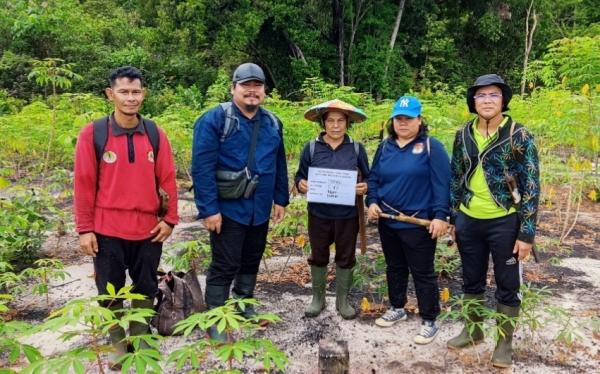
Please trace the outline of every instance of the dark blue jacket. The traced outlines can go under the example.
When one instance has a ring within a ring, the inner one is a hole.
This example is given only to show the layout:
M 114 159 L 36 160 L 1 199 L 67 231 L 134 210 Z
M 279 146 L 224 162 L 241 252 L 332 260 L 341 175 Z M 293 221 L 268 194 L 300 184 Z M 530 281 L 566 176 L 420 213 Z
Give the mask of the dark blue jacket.
M 346 170 L 354 170 L 359 169 L 365 182 L 369 174 L 368 156 L 363 145 L 359 143 L 359 153 L 357 156 L 354 143 L 348 135 L 345 135 L 343 143 L 334 150 L 323 139 L 324 133 L 321 133 L 316 140 L 312 161 L 310 155 L 310 142 L 306 143 L 302 152 L 298 170 L 295 176 L 295 184 L 297 185 L 301 179 L 308 179 L 308 170 L 309 166 L 323 168 Z M 328 219 L 347 219 L 357 216 L 357 207 L 319 203 L 308 203 L 308 209 L 309 213 L 321 218 Z
M 407 215 L 414 215 L 419 218 L 446 220 L 450 213 L 449 204 L 450 160 L 444 147 L 437 139 L 429 137 L 430 146 L 428 151 L 426 135 L 422 133 L 401 149 L 394 139 L 387 138 L 379 146 L 375 154 L 368 183 L 367 206 L 376 202 L 385 213 L 396 214 L 392 209 L 388 208 L 386 204 Z M 390 227 L 399 229 L 416 228 L 416 225 L 385 219 L 381 221 Z
M 233 104 L 234 112 L 239 121 L 239 127 L 234 126 L 222 143 L 220 140 L 225 119 L 225 113 L 219 105 L 200 117 L 195 124 L 192 154 L 192 175 L 195 193 L 195 202 L 199 213 L 198 218 L 204 218 L 219 213 L 239 223 L 246 225 L 259 225 L 269 220 L 273 203 L 287 207 L 289 200 L 286 159 L 281 124 L 274 127 L 269 116 L 261 107 L 252 120 L 248 118 Z M 260 121 L 259 132 L 254 165 L 248 165 L 253 175 L 259 174 L 259 183 L 253 196 L 248 199 L 242 198 L 230 200 L 219 199 L 218 195 L 215 175 L 217 170 L 240 171 L 246 166 L 254 121 Z

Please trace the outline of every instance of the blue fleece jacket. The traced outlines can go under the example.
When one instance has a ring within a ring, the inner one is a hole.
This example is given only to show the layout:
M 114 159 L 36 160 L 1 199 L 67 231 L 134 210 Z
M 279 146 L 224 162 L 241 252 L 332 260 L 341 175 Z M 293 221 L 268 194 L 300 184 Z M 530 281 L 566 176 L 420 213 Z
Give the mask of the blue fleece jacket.
M 389 206 L 407 215 L 414 215 L 419 218 L 446 220 L 450 213 L 449 204 L 450 161 L 444 146 L 435 138 L 429 137 L 429 150 L 427 143 L 427 138 L 426 134 L 420 134 L 411 142 L 401 148 L 394 139 L 388 138 L 381 143 L 376 151 L 368 181 L 367 206 L 376 202 L 385 213 L 396 214 Z M 384 223 L 393 229 L 406 229 L 418 227 L 416 225 L 385 219 Z

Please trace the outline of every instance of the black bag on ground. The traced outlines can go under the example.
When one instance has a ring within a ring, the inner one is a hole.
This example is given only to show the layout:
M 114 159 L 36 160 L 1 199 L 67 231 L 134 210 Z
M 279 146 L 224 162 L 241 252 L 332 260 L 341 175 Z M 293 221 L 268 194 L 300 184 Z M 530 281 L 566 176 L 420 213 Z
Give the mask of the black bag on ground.
M 191 270 L 186 273 L 180 272 L 169 272 L 161 276 L 158 287 L 159 291 L 157 298 L 158 302 L 155 308 L 156 314 L 151 322 L 157 329 L 159 334 L 165 336 L 172 336 L 175 328 L 175 324 L 180 321 L 195 313 L 205 311 L 206 309 L 200 284 L 194 270 Z

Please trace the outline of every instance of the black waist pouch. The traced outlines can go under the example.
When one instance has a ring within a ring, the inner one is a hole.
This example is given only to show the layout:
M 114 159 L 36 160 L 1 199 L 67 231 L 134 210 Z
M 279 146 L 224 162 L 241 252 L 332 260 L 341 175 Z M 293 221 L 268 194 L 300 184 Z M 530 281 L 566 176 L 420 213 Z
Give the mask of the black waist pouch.
M 219 198 L 224 199 L 237 199 L 242 197 L 249 198 L 253 195 L 258 183 L 258 174 L 253 177 L 249 169 L 249 165 L 253 165 L 257 143 L 258 131 L 260 126 L 260 122 L 256 121 L 253 126 L 252 137 L 248 153 L 248 161 L 245 168 L 239 171 L 219 170 L 216 171 L 216 179 Z
M 243 196 L 249 181 L 251 180 L 249 170 L 245 168 L 239 171 L 217 170 L 216 177 L 219 197 L 222 199 L 237 199 Z

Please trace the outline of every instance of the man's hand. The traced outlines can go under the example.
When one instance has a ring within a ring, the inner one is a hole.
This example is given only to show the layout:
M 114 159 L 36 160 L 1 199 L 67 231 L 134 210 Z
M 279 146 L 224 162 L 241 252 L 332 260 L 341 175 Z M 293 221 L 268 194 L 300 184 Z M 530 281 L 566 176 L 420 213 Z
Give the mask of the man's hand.
M 367 183 L 363 182 L 356 184 L 356 194 L 359 195 L 365 195 L 368 189 Z
M 303 194 L 306 194 L 308 190 L 308 184 L 307 180 L 303 179 L 301 179 L 298 183 L 297 188 L 298 186 L 298 191 Z
M 160 221 L 150 232 L 155 237 L 150 241 L 153 242 L 164 242 L 171 234 L 173 230 L 173 228 L 165 222 L 164 221 Z
M 79 235 L 80 248 L 83 253 L 90 256 L 95 257 L 98 251 L 98 245 L 96 235 L 92 232 Z
M 523 241 L 517 240 L 515 243 L 514 249 L 513 250 L 513 254 L 518 254 L 518 260 L 521 261 L 525 260 L 528 258 L 533 247 L 533 244 L 527 243 Z
M 222 217 L 220 213 L 207 217 L 201 221 L 202 222 L 206 229 L 210 231 L 214 231 L 216 234 L 220 234 L 222 222 Z
M 448 224 L 446 221 L 438 219 L 433 219 L 430 224 L 428 230 L 431 235 L 432 239 L 434 239 L 438 238 L 442 236 L 447 232 L 448 228 Z
M 275 204 L 274 203 L 272 218 L 275 224 L 281 223 L 284 218 L 285 214 L 285 207 Z
M 373 203 L 369 206 L 368 211 L 368 219 L 373 220 L 377 220 L 379 217 L 379 215 L 382 211 L 380 207 L 375 203 Z

